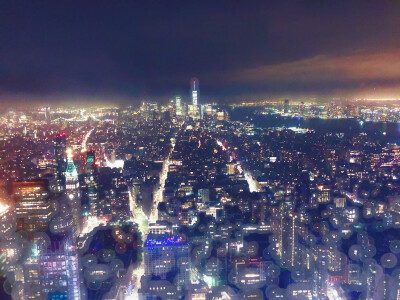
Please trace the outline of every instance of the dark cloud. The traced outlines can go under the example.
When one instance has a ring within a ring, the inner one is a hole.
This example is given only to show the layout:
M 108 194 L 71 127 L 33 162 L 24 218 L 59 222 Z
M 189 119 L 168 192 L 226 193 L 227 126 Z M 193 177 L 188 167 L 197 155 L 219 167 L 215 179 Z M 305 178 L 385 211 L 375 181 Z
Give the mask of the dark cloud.
M 65 98 L 88 94 L 90 98 L 137 99 L 150 96 L 160 100 L 177 92 L 184 94 L 188 92 L 190 77 L 199 77 L 203 97 L 228 100 L 259 95 L 318 95 L 328 97 L 332 95 L 353 95 L 367 93 L 368 89 L 385 91 L 386 95 L 397 93 L 398 73 L 395 67 L 399 61 L 395 51 L 400 50 L 400 5 L 393 1 L 316 1 L 61 1 L 3 1 L 0 6 L 0 93 L 10 98 L 14 94 L 48 98 Z

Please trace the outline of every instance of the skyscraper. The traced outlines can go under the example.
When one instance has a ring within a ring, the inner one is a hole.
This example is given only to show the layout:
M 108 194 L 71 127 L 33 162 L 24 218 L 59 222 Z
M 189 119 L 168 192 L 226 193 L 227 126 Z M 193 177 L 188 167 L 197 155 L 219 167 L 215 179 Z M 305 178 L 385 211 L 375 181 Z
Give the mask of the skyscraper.
M 55 291 L 61 292 L 65 299 L 80 299 L 80 288 L 78 255 L 75 247 L 73 246 L 75 242 L 72 237 L 68 237 L 62 240 L 57 240 L 51 241 L 49 245 L 45 245 L 40 248 L 38 259 L 39 273 L 41 280 L 41 286 L 44 291 L 50 294 Z
M 13 182 L 12 186 L 14 198 L 17 223 L 19 229 L 30 231 L 41 231 L 46 229 L 50 220 L 52 214 L 50 201 L 48 196 L 49 194 L 48 183 L 44 180 L 38 180 L 36 181 L 31 181 Z
M 199 106 L 197 105 L 191 104 L 193 105 L 188 105 L 188 116 L 192 118 L 193 120 L 197 120 L 200 119 L 200 113 Z
M 90 212 L 90 216 L 95 217 L 99 216 L 99 212 L 98 193 L 98 179 L 97 168 L 95 164 L 95 152 L 93 151 L 87 151 L 86 168 L 86 175 L 89 203 Z
M 286 99 L 284 101 L 284 113 L 288 113 L 289 111 L 289 101 L 290 100 Z
M 93 151 L 87 151 L 86 156 L 86 174 L 89 175 L 93 175 L 95 172 L 96 174 L 95 157 L 95 152 Z
M 180 116 L 184 115 L 182 113 L 182 107 L 181 98 L 180 96 L 176 96 L 175 99 L 176 112 L 176 116 Z
M 66 189 L 68 194 L 75 191 L 79 188 L 78 175 L 74 162 L 72 158 L 72 154 L 69 152 L 68 156 L 67 167 L 65 174 L 66 180 Z
M 197 105 L 198 104 L 199 88 L 199 83 L 197 78 L 193 78 L 192 80 L 191 78 L 191 85 L 192 99 L 192 103 L 193 105 Z
M 67 165 L 66 154 L 66 135 L 64 131 L 56 136 L 55 143 L 55 153 L 56 171 L 57 183 L 57 187 L 59 191 L 63 191 L 65 188 L 65 173 Z
M 51 107 L 47 106 L 45 108 L 45 120 L 47 125 L 50 125 L 51 123 L 50 112 L 50 108 Z
M 72 158 L 72 152 L 68 150 L 68 157 L 66 175 L 65 174 L 66 182 L 66 190 L 70 200 L 70 205 L 73 217 L 77 232 L 79 234 L 81 230 L 81 204 L 79 191 L 79 187 L 78 174 L 74 162 Z
M 177 275 L 177 286 L 178 290 L 185 289 L 190 280 L 190 250 L 189 246 L 183 238 L 179 236 L 175 236 L 168 234 L 149 234 L 144 246 L 144 255 L 145 275 L 156 276 L 163 280 L 167 279 L 167 275 L 173 273 Z

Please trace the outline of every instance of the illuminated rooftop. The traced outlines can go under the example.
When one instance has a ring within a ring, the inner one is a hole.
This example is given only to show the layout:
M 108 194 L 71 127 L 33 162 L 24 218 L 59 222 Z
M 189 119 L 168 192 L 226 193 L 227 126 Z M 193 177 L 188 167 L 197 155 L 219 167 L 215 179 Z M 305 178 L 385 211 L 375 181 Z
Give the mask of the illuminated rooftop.
M 187 243 L 186 242 L 182 237 L 178 236 L 175 236 L 171 237 L 166 237 L 162 238 L 152 237 L 148 238 L 145 242 L 145 246 L 147 247 L 162 246 L 169 246 L 180 245 L 184 245 Z
M 7 210 L 8 212 L 9 206 L 10 205 L 5 205 L 1 203 L 0 204 L 0 215 L 6 212 Z

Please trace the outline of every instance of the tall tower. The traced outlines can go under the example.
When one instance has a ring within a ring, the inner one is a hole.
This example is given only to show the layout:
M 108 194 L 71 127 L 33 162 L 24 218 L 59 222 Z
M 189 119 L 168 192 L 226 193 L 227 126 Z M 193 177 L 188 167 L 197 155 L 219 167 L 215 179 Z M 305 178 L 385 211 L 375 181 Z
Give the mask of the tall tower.
M 49 191 L 48 182 L 44 180 L 38 180 L 34 181 L 30 181 L 12 182 L 12 188 L 14 197 L 17 226 L 21 229 L 32 232 L 35 231 L 44 231 L 47 227 L 50 221 L 52 213 L 51 205 L 49 197 Z
M 86 174 L 88 175 L 92 175 L 96 173 L 97 173 L 97 171 L 95 163 L 95 152 L 93 151 L 87 151 L 86 154 Z
M 98 179 L 97 168 L 95 164 L 95 152 L 93 151 L 87 151 L 86 168 L 86 176 L 87 180 L 88 194 L 90 210 L 90 216 L 94 216 L 97 217 L 99 208 L 98 205 Z
M 47 299 L 81 299 L 80 282 L 80 275 L 78 259 L 78 254 L 75 245 L 76 241 L 70 235 L 62 240 L 53 240 L 47 245 L 40 245 L 38 258 L 37 258 L 39 266 L 39 273 L 41 276 L 41 288 L 50 295 L 57 291 L 65 297 L 55 298 L 50 297 Z
M 193 105 L 197 105 L 198 104 L 199 90 L 199 82 L 197 78 L 193 78 L 192 80 L 191 78 L 191 85 L 192 99 L 192 103 Z
M 81 203 L 80 198 L 79 187 L 78 174 L 74 163 L 71 149 L 68 149 L 68 157 L 66 175 L 66 190 L 70 200 L 70 205 L 75 225 L 77 234 L 81 233 Z
M 182 237 L 168 234 L 149 234 L 144 244 L 143 252 L 144 262 L 144 274 L 151 276 L 155 275 L 161 278 L 161 280 L 166 280 L 167 276 L 170 271 L 178 273 L 176 277 L 177 283 L 178 292 L 186 289 L 190 281 L 190 253 L 188 244 Z
M 288 113 L 289 111 L 289 99 L 285 99 L 284 102 L 284 113 Z
M 72 152 L 68 150 L 68 155 L 67 168 L 65 173 L 66 179 L 66 185 L 67 193 L 75 192 L 79 187 L 78 175 L 72 156 Z
M 181 98 L 180 96 L 176 96 L 175 99 L 176 115 L 177 116 L 182 116 L 182 105 Z
M 56 136 L 55 143 L 55 155 L 56 167 L 57 183 L 57 187 L 59 191 L 63 191 L 65 188 L 65 172 L 67 167 L 66 152 L 66 135 L 64 131 Z
M 50 125 L 51 123 L 50 112 L 50 108 L 51 107 L 47 106 L 45 108 L 45 120 L 47 125 Z

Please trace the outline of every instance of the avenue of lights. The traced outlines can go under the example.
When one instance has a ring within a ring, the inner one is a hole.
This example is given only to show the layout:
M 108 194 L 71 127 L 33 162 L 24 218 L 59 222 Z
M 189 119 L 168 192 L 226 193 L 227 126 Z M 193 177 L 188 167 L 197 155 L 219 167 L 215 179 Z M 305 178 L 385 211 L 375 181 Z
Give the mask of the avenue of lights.
M 400 105 L 395 101 L 318 102 L 286 100 L 234 105 L 207 104 L 200 94 L 198 80 L 193 78 L 189 95 L 178 95 L 163 105 L 147 101 L 128 107 L 87 107 L 83 108 L 43 107 L 7 111 L 0 116 L 0 269 L 3 290 L 1 297 L 16 299 L 292 299 L 326 300 L 341 299 L 400 299 L 400 141 L 399 137 Z

